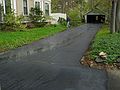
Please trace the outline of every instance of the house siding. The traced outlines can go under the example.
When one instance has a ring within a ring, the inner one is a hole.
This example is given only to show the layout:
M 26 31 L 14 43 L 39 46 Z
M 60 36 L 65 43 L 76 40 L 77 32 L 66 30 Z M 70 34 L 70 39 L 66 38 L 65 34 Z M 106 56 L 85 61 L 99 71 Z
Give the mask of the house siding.
M 28 5 L 27 3 L 28 7 L 28 15 L 31 8 L 32 7 L 34 7 L 34 3 L 35 1 L 39 1 L 41 5 L 40 4 L 41 11 L 42 9 L 44 16 L 45 14 L 45 3 L 48 3 L 49 5 L 49 16 L 51 13 L 51 0 L 27 0 Z M 17 16 L 20 15 L 24 15 L 23 12 L 23 0 L 11 0 L 11 8 L 15 10 L 14 11 Z M 3 6 L 4 4 L 4 0 L 2 0 L 3 2 Z M 5 6 L 4 8 L 4 13 L 5 11 Z
M 30 11 L 31 7 L 34 7 L 34 0 L 30 0 L 28 1 L 29 5 L 28 3 L 29 10 L 27 11 Z
M 19 15 L 23 15 L 23 0 L 16 0 L 16 14 Z
M 23 12 L 24 12 L 23 7 L 23 0 L 16 0 L 16 9 L 17 15 L 24 15 Z M 27 1 L 28 9 L 28 13 L 29 15 L 29 11 L 31 7 L 34 7 L 34 0 L 29 0 Z

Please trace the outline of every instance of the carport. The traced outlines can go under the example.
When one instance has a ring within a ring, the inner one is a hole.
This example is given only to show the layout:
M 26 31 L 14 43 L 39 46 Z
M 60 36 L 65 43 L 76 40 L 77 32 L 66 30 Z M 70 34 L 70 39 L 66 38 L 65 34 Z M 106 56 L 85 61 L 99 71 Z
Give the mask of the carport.
M 105 15 L 98 13 L 97 13 L 90 12 L 86 14 L 85 17 L 85 22 L 88 23 L 104 23 L 105 21 Z

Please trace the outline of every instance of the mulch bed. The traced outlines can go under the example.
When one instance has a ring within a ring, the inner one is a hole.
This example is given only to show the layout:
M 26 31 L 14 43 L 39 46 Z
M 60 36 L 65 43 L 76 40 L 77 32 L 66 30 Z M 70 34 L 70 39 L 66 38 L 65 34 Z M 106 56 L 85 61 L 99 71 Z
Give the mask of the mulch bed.
M 106 70 L 110 69 L 114 70 L 115 69 L 120 70 L 120 63 L 106 64 L 108 63 L 98 63 L 94 61 L 96 60 L 92 60 L 86 55 L 84 56 L 83 57 L 80 61 L 81 64 L 91 68 L 102 69 L 106 69 Z

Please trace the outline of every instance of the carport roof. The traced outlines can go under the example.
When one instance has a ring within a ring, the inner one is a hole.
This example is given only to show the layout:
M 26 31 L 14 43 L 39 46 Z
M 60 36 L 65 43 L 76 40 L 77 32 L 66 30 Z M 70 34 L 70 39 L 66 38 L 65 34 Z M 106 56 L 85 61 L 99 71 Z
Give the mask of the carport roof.
M 87 15 L 102 15 L 99 13 L 89 12 L 91 13 L 87 13 Z
M 90 11 L 84 15 L 102 15 L 104 14 L 93 12 L 94 11 Z

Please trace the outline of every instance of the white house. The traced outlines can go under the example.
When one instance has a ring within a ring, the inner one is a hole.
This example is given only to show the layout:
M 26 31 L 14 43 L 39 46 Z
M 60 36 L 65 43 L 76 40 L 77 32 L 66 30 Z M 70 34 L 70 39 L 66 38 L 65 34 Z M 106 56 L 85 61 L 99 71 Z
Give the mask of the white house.
M 2 5 L 4 10 L 4 14 L 6 14 L 8 9 L 11 8 L 13 9 L 11 10 L 14 10 L 15 15 L 18 16 L 19 15 L 28 16 L 30 12 L 30 9 L 33 7 L 39 7 L 45 16 L 51 16 L 52 19 L 49 21 L 48 19 L 48 21 L 52 23 L 50 24 L 55 24 L 59 23 L 57 22 L 59 18 L 60 17 L 66 19 L 66 14 L 60 13 L 52 13 L 51 15 L 51 0 L 0 0 L 0 4 Z M 2 15 L 0 11 L 0 23 L 2 20 Z M 23 20 L 26 21 L 27 21 L 27 19 Z
M 51 15 L 51 0 L 0 0 L 0 4 L 1 2 L 4 8 L 4 13 L 8 12 L 7 11 L 6 7 L 7 8 L 12 8 L 14 11 L 16 16 L 17 15 L 22 15 L 26 16 L 29 15 L 29 14 L 31 7 L 36 7 L 36 6 L 40 8 L 44 15 L 49 15 L 47 16 Z

